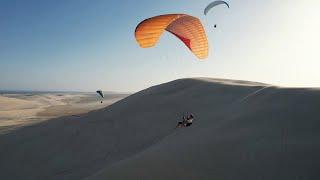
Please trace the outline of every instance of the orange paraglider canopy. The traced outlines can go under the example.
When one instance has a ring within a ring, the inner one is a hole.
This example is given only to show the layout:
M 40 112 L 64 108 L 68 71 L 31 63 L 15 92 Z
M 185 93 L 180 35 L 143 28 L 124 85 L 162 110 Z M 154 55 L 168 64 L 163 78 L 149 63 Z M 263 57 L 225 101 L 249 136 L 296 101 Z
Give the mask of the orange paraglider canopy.
M 208 43 L 206 34 L 201 22 L 198 18 L 189 15 L 183 14 L 169 14 L 163 15 L 153 17 L 145 20 L 140 23 L 136 28 L 135 33 L 135 37 L 138 43 L 142 48 L 146 48 L 154 46 L 158 41 L 160 37 L 165 30 L 173 34 L 181 40 L 199 59 L 205 59 L 208 55 Z

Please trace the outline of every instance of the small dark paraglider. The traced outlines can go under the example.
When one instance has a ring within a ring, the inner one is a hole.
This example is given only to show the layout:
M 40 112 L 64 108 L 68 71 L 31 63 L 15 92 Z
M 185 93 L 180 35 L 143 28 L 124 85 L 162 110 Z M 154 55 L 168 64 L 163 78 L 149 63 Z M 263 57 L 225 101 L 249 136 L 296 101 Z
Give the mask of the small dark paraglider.
M 102 97 L 100 98 L 104 98 L 104 95 L 102 91 L 101 90 L 97 90 L 96 93 L 97 93 Z M 101 102 L 102 103 L 103 103 L 102 99 Z
M 214 28 L 217 28 L 217 25 L 215 23 Z

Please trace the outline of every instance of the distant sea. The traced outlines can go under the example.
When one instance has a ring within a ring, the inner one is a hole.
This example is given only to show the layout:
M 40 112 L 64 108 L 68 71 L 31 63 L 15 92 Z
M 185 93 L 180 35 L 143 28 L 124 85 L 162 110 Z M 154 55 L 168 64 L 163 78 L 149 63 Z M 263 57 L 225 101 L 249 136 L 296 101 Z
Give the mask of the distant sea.
M 50 94 L 48 93 L 52 94 L 67 93 L 86 93 L 84 92 L 79 92 L 63 91 L 27 91 L 11 90 L 0 90 L 0 95 L 3 94 L 33 94 L 31 95 L 38 94 Z
M 96 94 L 96 92 L 89 92 L 71 91 L 33 91 L 15 90 L 0 90 L 0 95 L 7 94 L 21 94 L 26 95 L 31 94 L 29 95 L 42 94 Z M 105 94 L 124 95 L 129 95 L 133 93 L 118 92 L 106 91 L 104 91 L 104 92 Z

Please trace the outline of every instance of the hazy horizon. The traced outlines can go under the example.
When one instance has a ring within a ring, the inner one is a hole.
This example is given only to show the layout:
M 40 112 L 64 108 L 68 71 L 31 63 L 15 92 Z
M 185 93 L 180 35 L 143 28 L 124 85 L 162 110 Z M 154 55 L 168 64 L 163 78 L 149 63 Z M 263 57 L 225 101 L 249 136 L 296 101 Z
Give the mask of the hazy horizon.
M 0 88 L 0 95 L 3 94 L 27 94 L 32 93 L 37 94 L 37 93 L 41 94 L 52 93 L 56 94 L 63 93 L 77 93 L 92 94 L 96 94 L 96 92 L 94 91 L 72 91 L 54 90 L 43 91 L 39 90 L 1 90 Z M 131 94 L 135 92 L 130 92 L 112 91 L 107 91 L 102 90 L 104 93 L 109 94 Z
M 98 89 L 120 92 L 134 92 L 158 84 L 181 78 L 200 77 L 221 78 L 253 81 L 288 87 L 320 87 L 320 73 L 318 69 L 320 56 L 318 49 L 320 26 L 320 1 L 314 0 L 286 0 L 282 1 L 246 0 L 241 1 L 229 0 L 230 10 L 222 6 L 216 8 L 206 16 L 202 15 L 204 8 L 212 0 L 203 0 L 195 1 L 189 0 L 173 2 L 168 0 L 159 1 L 143 0 L 133 3 L 127 0 L 121 2 L 97 0 L 93 1 L 72 0 L 68 1 L 40 1 L 36 0 L 22 1 L 0 0 L 0 90 L 73 91 L 89 92 Z M 140 48 L 134 38 L 134 29 L 139 22 L 150 17 L 169 13 L 186 13 L 197 17 L 202 21 L 208 37 L 210 49 L 208 59 L 200 61 L 175 37 L 168 33 L 164 33 L 159 42 L 154 48 L 144 49 Z M 217 29 L 212 27 L 217 23 Z

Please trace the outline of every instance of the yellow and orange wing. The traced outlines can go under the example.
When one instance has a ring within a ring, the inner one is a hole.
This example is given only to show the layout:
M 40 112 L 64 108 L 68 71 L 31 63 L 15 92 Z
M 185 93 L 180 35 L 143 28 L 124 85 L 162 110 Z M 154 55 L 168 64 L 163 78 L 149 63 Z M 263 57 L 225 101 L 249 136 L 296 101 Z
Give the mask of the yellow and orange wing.
M 181 40 L 199 59 L 205 59 L 208 55 L 208 43 L 206 34 L 201 22 L 198 18 L 184 14 L 169 14 L 165 15 L 162 15 L 150 18 L 143 21 L 138 25 L 135 31 L 135 37 L 138 43 L 141 47 L 146 48 L 154 46 L 158 41 L 163 32 L 167 31 L 173 34 Z

